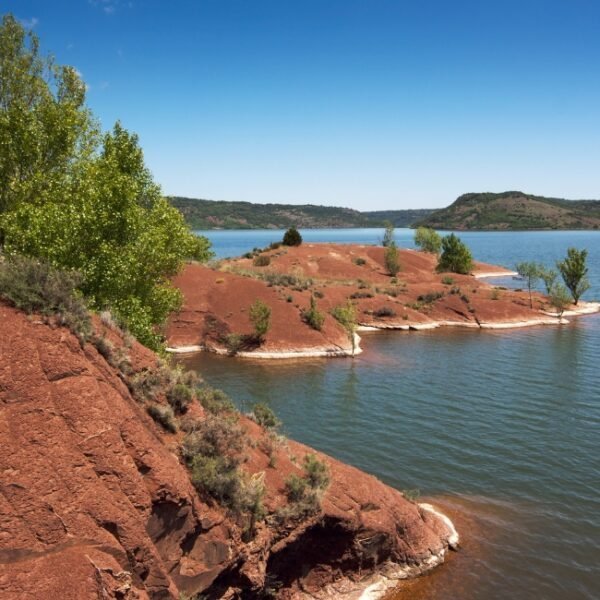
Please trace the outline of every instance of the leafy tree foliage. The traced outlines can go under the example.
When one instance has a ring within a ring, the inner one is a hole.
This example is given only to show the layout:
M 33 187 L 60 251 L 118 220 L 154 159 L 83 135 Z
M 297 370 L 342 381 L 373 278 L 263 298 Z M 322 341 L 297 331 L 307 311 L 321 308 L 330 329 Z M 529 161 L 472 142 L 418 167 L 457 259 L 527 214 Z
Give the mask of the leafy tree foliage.
M 352 346 L 352 353 L 354 356 L 355 350 L 355 335 L 357 324 L 356 308 L 349 299 L 345 305 L 340 305 L 333 308 L 331 312 L 332 316 L 342 325 L 347 334 Z
M 529 298 L 530 308 L 533 308 L 532 295 L 532 289 L 534 288 L 540 277 L 540 266 L 534 262 L 523 262 L 516 265 L 516 269 L 520 277 L 526 280 L 529 294 Z
M 285 233 L 282 241 L 283 245 L 290 246 L 300 246 L 302 243 L 302 237 L 296 227 L 291 226 Z
M 560 321 L 564 312 L 570 303 L 571 299 L 569 292 L 564 285 L 558 283 L 553 286 L 550 293 L 550 301 L 551 305 L 555 308 L 557 312 L 557 316 Z
M 469 249 L 455 234 L 452 233 L 442 238 L 442 252 L 437 265 L 437 270 L 441 272 L 453 272 L 461 274 L 469 274 L 473 268 L 473 261 L 471 253 Z
M 191 233 L 178 212 L 163 197 L 145 164 L 137 136 L 128 132 L 118 123 L 102 137 L 85 103 L 85 87 L 74 68 L 56 66 L 52 60 L 39 57 L 39 40 L 31 33 L 27 34 L 13 16 L 4 17 L 0 32 L 0 234 L 7 255 L 22 254 L 43 259 L 54 266 L 81 273 L 80 288 L 92 309 L 110 308 L 120 321 L 144 344 L 157 349 L 162 339 L 156 329 L 181 302 L 181 294 L 169 281 L 180 270 L 186 257 L 204 261 L 211 255 L 208 241 Z
M 547 294 L 550 295 L 555 285 L 558 274 L 555 270 L 547 268 L 540 264 L 539 269 L 539 276 L 542 280 Z
M 418 227 L 415 233 L 414 240 L 417 247 L 426 252 L 435 254 L 439 254 L 440 250 L 441 250 L 442 240 L 441 236 L 433 229 L 426 227 Z
M 576 306 L 581 296 L 590 286 L 587 276 L 588 270 L 586 263 L 588 251 L 584 249 L 582 251 L 572 247 L 567 249 L 567 255 L 563 261 L 557 262 L 557 267 L 561 275 L 566 286 L 570 292 Z

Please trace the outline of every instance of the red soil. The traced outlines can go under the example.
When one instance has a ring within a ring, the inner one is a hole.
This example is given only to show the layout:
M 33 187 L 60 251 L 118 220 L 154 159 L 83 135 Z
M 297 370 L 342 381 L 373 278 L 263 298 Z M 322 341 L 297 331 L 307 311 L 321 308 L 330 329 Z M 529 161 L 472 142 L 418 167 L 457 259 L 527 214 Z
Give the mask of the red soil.
M 436 272 L 436 257 L 430 254 L 409 250 L 399 250 L 401 269 L 395 280 L 385 271 L 383 247 L 353 245 L 305 244 L 299 247 L 282 247 L 261 253 L 271 259 L 268 266 L 258 267 L 253 265 L 253 259 L 243 258 L 225 261 L 215 270 L 196 264 L 189 265 L 174 281 L 186 298 L 181 312 L 171 318 L 166 332 L 170 347 L 203 346 L 209 349 L 223 349 L 222 337 L 228 333 L 252 333 L 252 326 L 248 318 L 249 306 L 258 298 L 267 303 L 272 309 L 272 325 L 260 350 L 270 352 L 350 349 L 349 337 L 329 312 L 336 306 L 343 304 L 350 298 L 355 306 L 359 324 L 380 328 L 405 328 L 447 322 L 477 327 L 482 323 L 518 322 L 539 318 L 541 309 L 548 309 L 547 301 L 542 295 L 534 294 L 534 308 L 530 309 L 528 293 L 511 290 L 494 290 L 493 286 L 470 275 L 442 274 Z M 311 294 L 315 294 L 318 309 L 326 315 L 323 332 L 317 332 L 302 320 L 301 311 L 309 306 Z M 276 274 L 290 274 L 301 280 L 311 280 L 307 290 L 294 289 L 291 285 L 270 285 L 264 279 Z M 511 274 L 506 269 L 477 262 L 475 272 Z M 392 316 L 377 316 L 382 309 L 387 310 Z
M 82 347 L 74 336 L 64 328 L 50 326 L 0 303 L 0 590 L 1 598 L 78 600 L 86 598 L 177 599 L 182 592 L 191 595 L 207 590 L 214 597 L 241 589 L 252 594 L 270 577 L 284 584 L 281 597 L 294 597 L 299 587 L 313 592 L 343 575 L 353 577 L 369 574 L 386 560 L 415 564 L 445 549 L 446 527 L 371 476 L 317 453 L 330 467 L 331 483 L 323 499 L 321 512 L 306 521 L 279 528 L 260 523 L 256 537 L 250 543 L 243 543 L 241 525 L 215 504 L 199 497 L 178 454 L 179 434 L 166 434 L 131 395 L 121 372 L 108 364 L 91 343 Z M 284 503 L 284 482 L 290 473 L 298 472 L 308 448 L 293 442 L 276 447 L 273 466 L 264 450 L 265 432 L 252 421 L 241 419 L 249 437 L 244 468 L 250 473 L 264 472 L 267 489 L 265 504 L 270 511 Z M 155 365 L 157 358 L 135 342 L 128 351 L 134 370 Z M 123 345 L 119 332 L 105 330 L 117 347 Z M 191 410 L 197 418 L 203 418 L 203 411 L 197 403 Z

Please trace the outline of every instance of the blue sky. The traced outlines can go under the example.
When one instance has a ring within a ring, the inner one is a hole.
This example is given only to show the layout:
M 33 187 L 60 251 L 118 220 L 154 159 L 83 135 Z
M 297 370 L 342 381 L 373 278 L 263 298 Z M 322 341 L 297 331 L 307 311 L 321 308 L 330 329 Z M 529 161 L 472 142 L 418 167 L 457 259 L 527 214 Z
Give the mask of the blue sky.
M 600 198 L 600 3 L 596 0 L 412 0 L 180 0 L 4 0 L 1 8 L 33 26 L 45 50 L 53 52 L 59 63 L 75 65 L 89 85 L 88 103 L 107 129 L 119 118 L 125 127 L 139 134 L 148 164 L 166 194 L 217 199 L 343 205 L 365 210 L 445 206 L 463 192 L 516 190 L 572 198 Z

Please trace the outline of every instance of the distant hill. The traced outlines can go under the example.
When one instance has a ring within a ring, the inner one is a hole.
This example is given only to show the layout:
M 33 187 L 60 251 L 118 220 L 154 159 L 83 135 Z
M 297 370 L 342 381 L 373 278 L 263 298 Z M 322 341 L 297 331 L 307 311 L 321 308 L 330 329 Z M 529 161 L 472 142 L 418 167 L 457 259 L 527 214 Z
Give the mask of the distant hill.
M 256 204 L 247 202 L 217 201 L 179 197 L 170 197 L 169 201 L 181 212 L 192 229 L 286 229 L 293 225 L 300 228 L 342 228 L 379 227 L 384 225 L 384 221 L 389 220 L 397 227 L 406 227 L 416 220 L 425 216 L 431 212 L 426 210 L 413 210 L 362 212 L 347 208 L 316 205 Z
M 418 221 L 414 225 L 422 225 L 438 229 L 471 230 L 525 230 L 548 229 L 600 229 L 600 200 L 569 200 L 536 196 L 517 191 L 508 191 L 501 193 L 469 193 L 461 196 L 447 208 L 435 211 L 425 218 Z
M 396 227 L 409 227 L 416 222 L 425 218 L 435 211 L 435 209 L 409 209 L 405 210 L 396 210 L 370 211 L 362 212 L 362 214 L 375 221 L 382 222 L 389 221 Z

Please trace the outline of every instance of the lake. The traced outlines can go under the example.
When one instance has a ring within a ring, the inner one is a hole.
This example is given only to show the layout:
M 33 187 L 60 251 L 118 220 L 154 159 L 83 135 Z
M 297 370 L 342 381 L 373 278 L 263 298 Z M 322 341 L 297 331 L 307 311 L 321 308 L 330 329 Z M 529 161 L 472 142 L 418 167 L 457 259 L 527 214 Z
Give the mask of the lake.
M 364 353 L 357 358 L 259 362 L 202 354 L 180 359 L 187 366 L 198 370 L 209 383 L 224 390 L 246 411 L 255 402 L 266 402 L 284 422 L 285 434 L 375 475 L 398 490 L 417 489 L 455 519 L 464 546 L 443 567 L 398 591 L 394 598 L 552 600 L 600 598 L 600 316 L 572 319 L 570 325 L 502 331 L 447 329 L 424 332 L 378 332 L 362 334 Z M 583 299 L 600 298 L 600 232 L 459 233 L 477 259 L 510 267 L 521 260 L 537 260 L 551 267 L 570 245 L 589 250 L 591 288 Z M 282 232 L 264 231 L 206 232 L 218 256 L 238 255 L 282 238 Z M 380 229 L 302 231 L 305 243 L 323 241 L 374 244 L 383 237 Z M 412 230 L 396 230 L 398 245 L 412 247 Z

